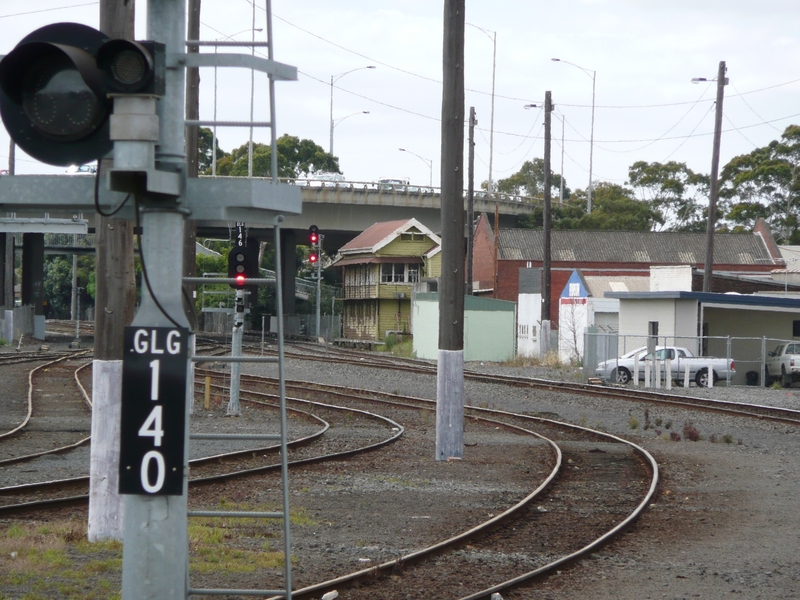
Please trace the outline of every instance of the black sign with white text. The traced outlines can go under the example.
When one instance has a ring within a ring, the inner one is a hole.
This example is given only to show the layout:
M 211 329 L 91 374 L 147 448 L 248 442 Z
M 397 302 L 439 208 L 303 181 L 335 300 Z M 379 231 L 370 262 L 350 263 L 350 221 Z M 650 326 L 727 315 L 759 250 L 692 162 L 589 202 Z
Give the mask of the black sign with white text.
M 181 495 L 183 490 L 188 330 L 180 328 L 156 327 L 126 327 L 124 334 L 124 349 L 122 378 L 121 433 L 119 494 Z

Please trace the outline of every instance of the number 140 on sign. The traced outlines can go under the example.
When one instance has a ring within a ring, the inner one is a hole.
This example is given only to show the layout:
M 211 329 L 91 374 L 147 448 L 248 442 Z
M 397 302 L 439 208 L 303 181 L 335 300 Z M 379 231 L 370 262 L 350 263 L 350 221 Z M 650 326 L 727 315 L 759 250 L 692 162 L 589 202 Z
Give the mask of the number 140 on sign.
M 127 327 L 125 333 L 122 391 L 120 467 L 120 494 L 164 495 L 182 495 L 183 488 L 185 419 L 186 413 L 187 354 L 188 331 L 184 329 L 157 327 Z

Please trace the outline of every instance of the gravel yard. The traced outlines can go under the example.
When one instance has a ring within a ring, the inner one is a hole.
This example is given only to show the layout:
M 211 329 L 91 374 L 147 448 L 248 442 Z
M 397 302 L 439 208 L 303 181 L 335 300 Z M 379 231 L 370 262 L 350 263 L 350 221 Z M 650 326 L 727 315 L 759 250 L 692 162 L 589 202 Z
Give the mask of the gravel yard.
M 468 382 L 464 383 L 467 404 L 540 414 L 609 431 L 641 444 L 655 456 L 661 466 L 661 485 L 651 508 L 633 528 L 596 554 L 529 590 L 522 589 L 505 595 L 505 599 L 574 599 L 612 600 L 637 599 L 728 598 L 800 599 L 800 529 L 796 516 L 800 486 L 797 431 L 784 425 L 591 397 Z M 286 366 L 286 378 L 401 393 L 426 398 L 436 398 L 435 376 L 410 375 L 404 372 L 289 359 Z M 356 514 L 346 527 L 333 529 L 324 539 L 298 541 L 297 550 L 305 560 L 313 560 L 315 552 L 336 553 L 343 567 L 363 556 L 383 557 L 391 543 L 363 545 L 363 540 L 381 540 L 381 529 Z M 800 409 L 800 389 L 765 389 L 753 387 L 675 390 L 679 393 Z M 320 498 L 338 511 L 347 506 L 347 499 L 385 490 L 388 474 L 376 488 L 376 478 L 349 473 L 345 464 L 335 467 L 333 479 L 347 482 L 347 496 L 338 496 L 332 486 Z M 577 373 L 568 369 L 519 368 L 468 363 L 467 368 L 487 372 L 577 381 Z M 433 444 L 414 458 L 421 469 L 436 469 Z M 687 442 L 682 434 L 687 423 L 699 431 L 701 441 Z M 431 505 L 401 507 L 411 515 L 430 515 Z M 249 365 L 245 371 L 275 375 L 275 366 Z M 469 476 L 467 467 L 464 480 L 473 488 L 483 483 Z M 497 481 L 487 483 L 486 494 L 496 493 Z M 297 481 L 310 486 L 314 479 L 304 476 Z M 669 439 L 672 431 L 681 435 L 681 442 Z M 12 369 L 27 372 L 28 366 L 20 365 Z M 214 418 L 198 415 L 210 425 Z M 453 482 L 441 485 L 457 491 Z M 4 562 L 0 557 L 0 581 Z

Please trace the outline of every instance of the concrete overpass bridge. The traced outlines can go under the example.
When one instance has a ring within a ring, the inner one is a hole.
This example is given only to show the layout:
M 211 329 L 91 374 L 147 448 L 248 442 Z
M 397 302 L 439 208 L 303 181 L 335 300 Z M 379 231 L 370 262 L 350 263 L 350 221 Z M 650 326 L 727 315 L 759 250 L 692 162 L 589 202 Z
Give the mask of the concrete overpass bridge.
M 282 227 L 288 232 L 293 232 L 300 243 L 305 243 L 305 233 L 312 224 L 319 227 L 324 236 L 323 247 L 328 253 L 333 253 L 350 240 L 376 222 L 415 218 L 435 232 L 441 232 L 441 200 L 440 189 L 426 186 L 398 185 L 340 181 L 323 185 L 317 180 L 281 180 L 300 186 L 302 191 L 302 215 L 287 215 Z M 498 207 L 501 227 L 513 227 L 518 216 L 533 213 L 540 201 L 529 198 L 504 194 L 489 194 L 482 189 L 474 193 L 474 211 L 476 215 L 485 212 L 493 215 Z M 211 221 L 198 221 L 198 236 L 213 237 L 228 237 L 228 225 Z M 258 224 L 248 223 L 251 236 L 271 242 L 270 230 L 261 228 Z M 467 209 L 466 190 L 464 196 L 464 211 Z
M 310 225 L 316 224 L 324 236 L 323 250 L 332 253 L 375 222 L 415 218 L 434 231 L 441 232 L 441 194 L 438 188 L 367 182 L 323 182 L 308 180 L 280 181 L 301 188 L 302 213 L 286 214 L 281 233 L 284 281 L 284 304 L 287 314 L 294 313 L 295 283 L 295 246 L 306 243 L 306 233 Z M 73 234 L 93 233 L 95 228 L 94 206 L 97 201 L 106 210 L 120 206 L 119 218 L 134 219 L 133 202 L 126 203 L 124 194 L 106 191 L 102 185 L 95 191 L 95 176 L 56 175 L 52 176 L 13 176 L 0 178 L 0 209 L 6 213 L 0 220 L 0 232 L 5 239 L 5 232 L 38 234 L 51 233 Z M 215 177 L 209 183 L 187 180 L 187 193 L 193 193 L 201 215 L 211 215 L 208 220 L 197 220 L 197 237 L 229 238 L 236 221 L 245 221 L 249 236 L 260 241 L 273 242 L 272 224 L 255 222 L 264 213 L 236 207 L 263 205 L 278 213 L 285 195 L 266 180 Z M 497 194 L 491 195 L 481 190 L 474 195 L 475 214 L 499 212 L 501 227 L 511 227 L 519 215 L 532 214 L 539 203 L 529 198 Z M 45 249 L 42 236 L 29 237 L 31 248 L 27 253 L 23 243 L 23 259 L 30 255 L 37 264 L 31 285 L 33 290 L 41 279 L 41 265 Z M 13 265 L 13 252 L 2 251 L 1 263 Z M 289 201 L 297 213 L 296 199 Z M 465 193 L 464 210 L 468 209 Z

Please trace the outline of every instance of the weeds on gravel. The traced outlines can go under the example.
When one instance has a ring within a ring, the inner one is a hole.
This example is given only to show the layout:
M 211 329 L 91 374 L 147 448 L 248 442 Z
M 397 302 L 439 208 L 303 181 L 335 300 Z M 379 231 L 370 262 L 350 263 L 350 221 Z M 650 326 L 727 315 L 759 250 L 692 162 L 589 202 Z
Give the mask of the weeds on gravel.
M 635 417 L 631 416 L 629 419 L 629 425 L 630 429 L 634 430 L 638 429 L 640 423 L 639 422 Z
M 670 433 L 670 440 L 677 442 L 681 441 L 681 436 L 678 432 L 673 431 L 671 432 Z
M 415 358 L 413 350 L 413 340 L 409 339 L 404 341 L 399 341 L 395 335 L 391 334 L 384 339 L 384 344 L 380 351 L 386 352 L 395 356 L 403 358 Z
M 119 599 L 122 558 L 122 544 L 118 541 L 109 541 L 89 543 L 85 535 L 84 523 L 73 519 L 39 525 L 13 524 L 0 533 L 0 563 L 4 592 L 0 592 L 0 598 L 23 598 L 27 600 L 42 600 L 56 598 L 84 600 Z
M 683 435 L 686 440 L 696 442 L 701 440 L 701 436 L 699 430 L 691 423 L 685 423 L 683 429 Z

